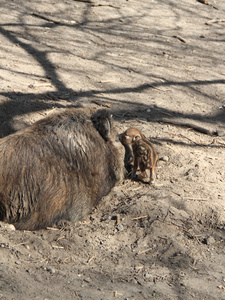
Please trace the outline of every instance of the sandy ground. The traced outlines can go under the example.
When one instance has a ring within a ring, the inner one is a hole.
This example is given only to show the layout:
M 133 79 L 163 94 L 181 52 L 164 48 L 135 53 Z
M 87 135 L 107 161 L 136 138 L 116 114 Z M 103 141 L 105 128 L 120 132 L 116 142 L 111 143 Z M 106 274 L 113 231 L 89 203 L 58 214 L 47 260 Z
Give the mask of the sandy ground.
M 45 230 L 30 232 L 15 231 L 13 226 L 1 223 L 0 232 L 0 299 L 141 299 L 225 299 L 225 189 L 224 185 L 225 133 L 225 1 L 209 0 L 208 5 L 192 0 L 121 0 L 101 1 L 43 0 L 37 1 L 1 0 L 0 43 L 0 133 L 2 137 L 27 126 L 53 112 L 79 104 L 96 107 L 107 107 L 112 111 L 119 133 L 130 127 L 137 127 L 154 143 L 161 159 L 158 166 L 156 183 L 152 186 L 126 179 L 107 196 L 87 219 L 75 224 L 67 222 Z M 199 127 L 204 128 L 207 133 L 199 132 Z

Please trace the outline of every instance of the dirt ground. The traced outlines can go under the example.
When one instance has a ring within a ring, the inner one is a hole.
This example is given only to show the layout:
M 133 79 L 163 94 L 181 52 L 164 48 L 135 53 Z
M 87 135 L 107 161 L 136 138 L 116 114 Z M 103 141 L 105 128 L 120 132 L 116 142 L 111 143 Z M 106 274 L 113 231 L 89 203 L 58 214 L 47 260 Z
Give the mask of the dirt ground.
M 126 179 L 107 196 L 86 220 L 76 223 L 63 222 L 55 227 L 33 232 L 15 230 L 12 225 L 0 223 L 0 299 L 136 299 L 225 299 L 225 189 L 224 185 L 225 139 L 225 1 L 209 0 L 207 5 L 195 0 L 114 0 L 108 1 L 36 0 L 1 0 L 0 43 L 0 133 L 2 137 L 27 126 L 53 112 L 76 105 L 104 107 L 112 111 L 119 133 L 130 127 L 138 127 L 155 145 L 160 158 L 158 166 L 156 184 L 150 185 Z

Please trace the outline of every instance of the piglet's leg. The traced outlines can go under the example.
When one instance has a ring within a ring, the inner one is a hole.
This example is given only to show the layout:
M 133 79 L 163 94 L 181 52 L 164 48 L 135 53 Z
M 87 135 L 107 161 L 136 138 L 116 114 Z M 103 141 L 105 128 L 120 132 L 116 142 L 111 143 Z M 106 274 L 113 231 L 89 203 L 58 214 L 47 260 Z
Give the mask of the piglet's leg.
M 150 182 L 148 183 L 154 183 L 155 179 L 154 167 L 151 167 L 150 170 Z
M 131 173 L 131 177 L 133 180 L 136 176 L 136 174 L 138 166 L 138 158 L 136 157 L 134 157 L 134 165 L 133 169 Z
M 145 163 L 144 165 L 141 161 L 140 163 L 140 168 L 141 174 L 140 179 L 143 179 L 147 177 L 146 168 Z
M 146 169 L 144 166 L 140 167 L 141 173 L 141 174 L 138 175 L 138 179 L 145 182 L 147 177 L 148 177 L 147 174 Z

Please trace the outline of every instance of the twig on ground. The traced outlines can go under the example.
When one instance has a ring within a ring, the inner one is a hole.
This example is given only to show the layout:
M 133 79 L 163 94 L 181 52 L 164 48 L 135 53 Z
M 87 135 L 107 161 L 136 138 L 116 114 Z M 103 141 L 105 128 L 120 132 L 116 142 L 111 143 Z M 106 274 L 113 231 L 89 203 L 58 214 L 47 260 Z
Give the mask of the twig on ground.
M 139 268 L 138 266 L 138 272 L 137 270 L 136 276 L 139 275 L 142 270 L 143 270 L 144 266 L 140 266 Z M 136 269 L 137 269 L 137 268 L 136 267 Z
M 96 259 L 96 255 L 93 255 L 88 261 L 87 263 L 90 263 L 95 257 Z
M 137 252 L 137 254 L 142 254 L 147 252 L 153 249 L 151 248 L 147 248 L 149 249 L 146 249 L 142 251 Z
M 94 3 L 90 0 L 75 0 L 74 1 L 81 2 L 90 3 Z
M 117 214 L 116 219 L 116 224 L 118 225 L 120 222 L 120 216 L 121 215 Z
M 107 6 L 120 9 L 121 7 L 113 5 L 114 4 L 106 4 L 100 3 L 96 3 L 90 0 L 73 0 L 75 1 L 87 3 L 91 5 L 92 6 Z
M 200 198 L 196 198 L 186 197 L 182 197 L 186 200 L 197 201 L 208 201 L 208 199 Z
M 157 237 L 164 240 L 168 240 L 168 238 L 163 237 L 159 236 Z
M 224 292 L 225 290 L 225 286 L 220 285 L 218 286 L 217 287 L 217 288 L 222 289 Z
M 185 138 L 191 142 L 195 144 L 199 144 L 197 143 L 191 139 L 186 136 L 185 136 L 181 134 L 179 135 L 184 138 Z
M 197 0 L 197 2 L 207 5 L 209 5 L 208 1 L 204 0 Z
M 225 145 L 225 142 L 224 142 L 217 140 L 218 143 L 222 145 Z
M 165 90 L 159 88 L 153 85 L 149 84 L 148 85 L 148 86 L 154 89 L 165 92 Z
M 190 267 L 194 270 L 198 270 L 198 268 L 196 268 L 189 264 Z
M 55 245 L 52 245 L 52 248 L 57 249 L 64 249 L 64 247 Z
M 211 4 L 206 0 L 198 0 L 196 1 L 205 5 L 212 6 L 213 8 L 218 10 L 218 8 Z
M 28 242 L 22 242 L 22 243 L 11 246 L 13 248 L 19 246 L 28 244 Z
M 167 145 L 163 146 L 165 145 L 161 145 L 165 148 L 167 148 L 175 152 L 178 152 L 176 150 L 171 147 Z
M 214 129 L 208 129 L 204 127 L 191 123 L 191 121 L 181 120 L 170 119 L 166 118 L 161 118 L 163 119 L 159 119 L 158 122 L 166 123 L 174 125 L 188 127 L 196 131 L 201 133 L 206 134 L 213 136 L 218 136 L 218 131 Z
M 91 100 L 91 102 L 97 105 L 109 108 L 112 106 L 108 103 L 105 103 L 101 101 L 97 100 Z
M 116 291 L 114 291 L 114 297 L 121 296 L 124 294 L 119 293 Z
M 149 216 L 140 216 L 138 217 L 132 218 L 132 220 L 138 220 L 143 218 L 147 218 Z
M 210 245 L 213 246 L 220 243 L 224 242 L 223 238 L 222 240 L 216 242 Z
M 169 207 L 165 216 L 162 221 L 164 223 L 169 214 L 170 210 L 170 207 Z
M 55 231 L 60 229 L 52 227 L 47 227 L 47 230 L 55 230 Z
M 182 43 L 186 43 L 186 41 L 182 38 L 178 36 L 174 35 L 173 34 L 173 38 L 175 38 L 182 42 Z
M 213 20 L 208 20 L 210 21 L 204 23 L 207 25 L 211 25 L 215 23 L 220 23 L 225 22 L 225 19 L 211 19 Z
M 98 6 L 106 6 L 118 9 L 122 8 L 120 6 L 116 6 L 111 4 L 106 4 L 96 3 L 96 4 L 92 2 L 91 3 L 90 2 L 91 6 L 97 7 Z
M 71 25 L 76 24 L 76 21 L 61 20 L 56 18 L 48 17 L 44 15 L 37 13 L 34 12 L 30 14 L 32 15 L 32 16 L 43 19 L 43 20 L 54 23 L 54 24 L 63 25 Z
M 65 238 L 65 236 L 62 236 L 56 239 L 58 240 L 55 241 L 58 241 Z

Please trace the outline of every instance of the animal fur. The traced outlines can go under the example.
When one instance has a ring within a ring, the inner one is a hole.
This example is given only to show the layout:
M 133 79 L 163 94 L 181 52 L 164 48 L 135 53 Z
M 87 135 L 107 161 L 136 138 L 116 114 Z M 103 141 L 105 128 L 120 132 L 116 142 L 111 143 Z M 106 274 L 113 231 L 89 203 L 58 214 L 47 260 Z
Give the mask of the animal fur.
M 137 169 L 140 168 L 142 178 L 146 178 L 147 177 L 146 170 L 149 169 L 150 171 L 150 179 L 149 183 L 153 183 L 155 178 L 155 169 L 157 165 L 158 157 L 153 145 L 150 142 L 150 141 L 145 138 L 143 138 L 138 135 L 138 136 L 134 137 L 132 141 L 132 146 L 134 158 L 134 167 L 131 174 L 132 178 L 135 178 Z
M 0 139 L 0 220 L 14 224 L 17 229 L 33 230 L 49 226 L 62 219 L 73 221 L 79 220 L 91 212 L 103 196 L 107 195 L 115 184 L 122 179 L 124 174 L 123 165 L 124 154 L 122 145 L 115 142 L 116 134 L 111 117 L 106 110 L 101 110 L 96 113 L 90 110 L 76 108 L 52 115 L 39 121 L 30 127 L 24 130 Z
M 154 176 L 156 165 L 157 167 L 158 156 L 154 147 L 152 143 L 147 139 L 145 135 L 135 128 L 129 128 L 123 133 L 119 137 L 121 142 L 125 148 L 125 158 L 124 162 L 127 170 L 131 175 L 131 178 L 135 178 L 137 169 L 140 168 L 141 172 L 141 179 L 147 178 L 146 169 L 150 169 L 150 182 L 154 182 Z
M 132 147 L 132 141 L 135 136 L 139 136 L 145 138 L 146 138 L 144 134 L 139 131 L 138 129 L 134 128 L 130 128 L 126 130 L 126 131 L 119 135 L 119 138 L 122 144 L 124 145 L 125 149 L 125 157 L 124 161 L 125 167 L 129 175 L 132 171 L 134 166 L 134 157 Z

